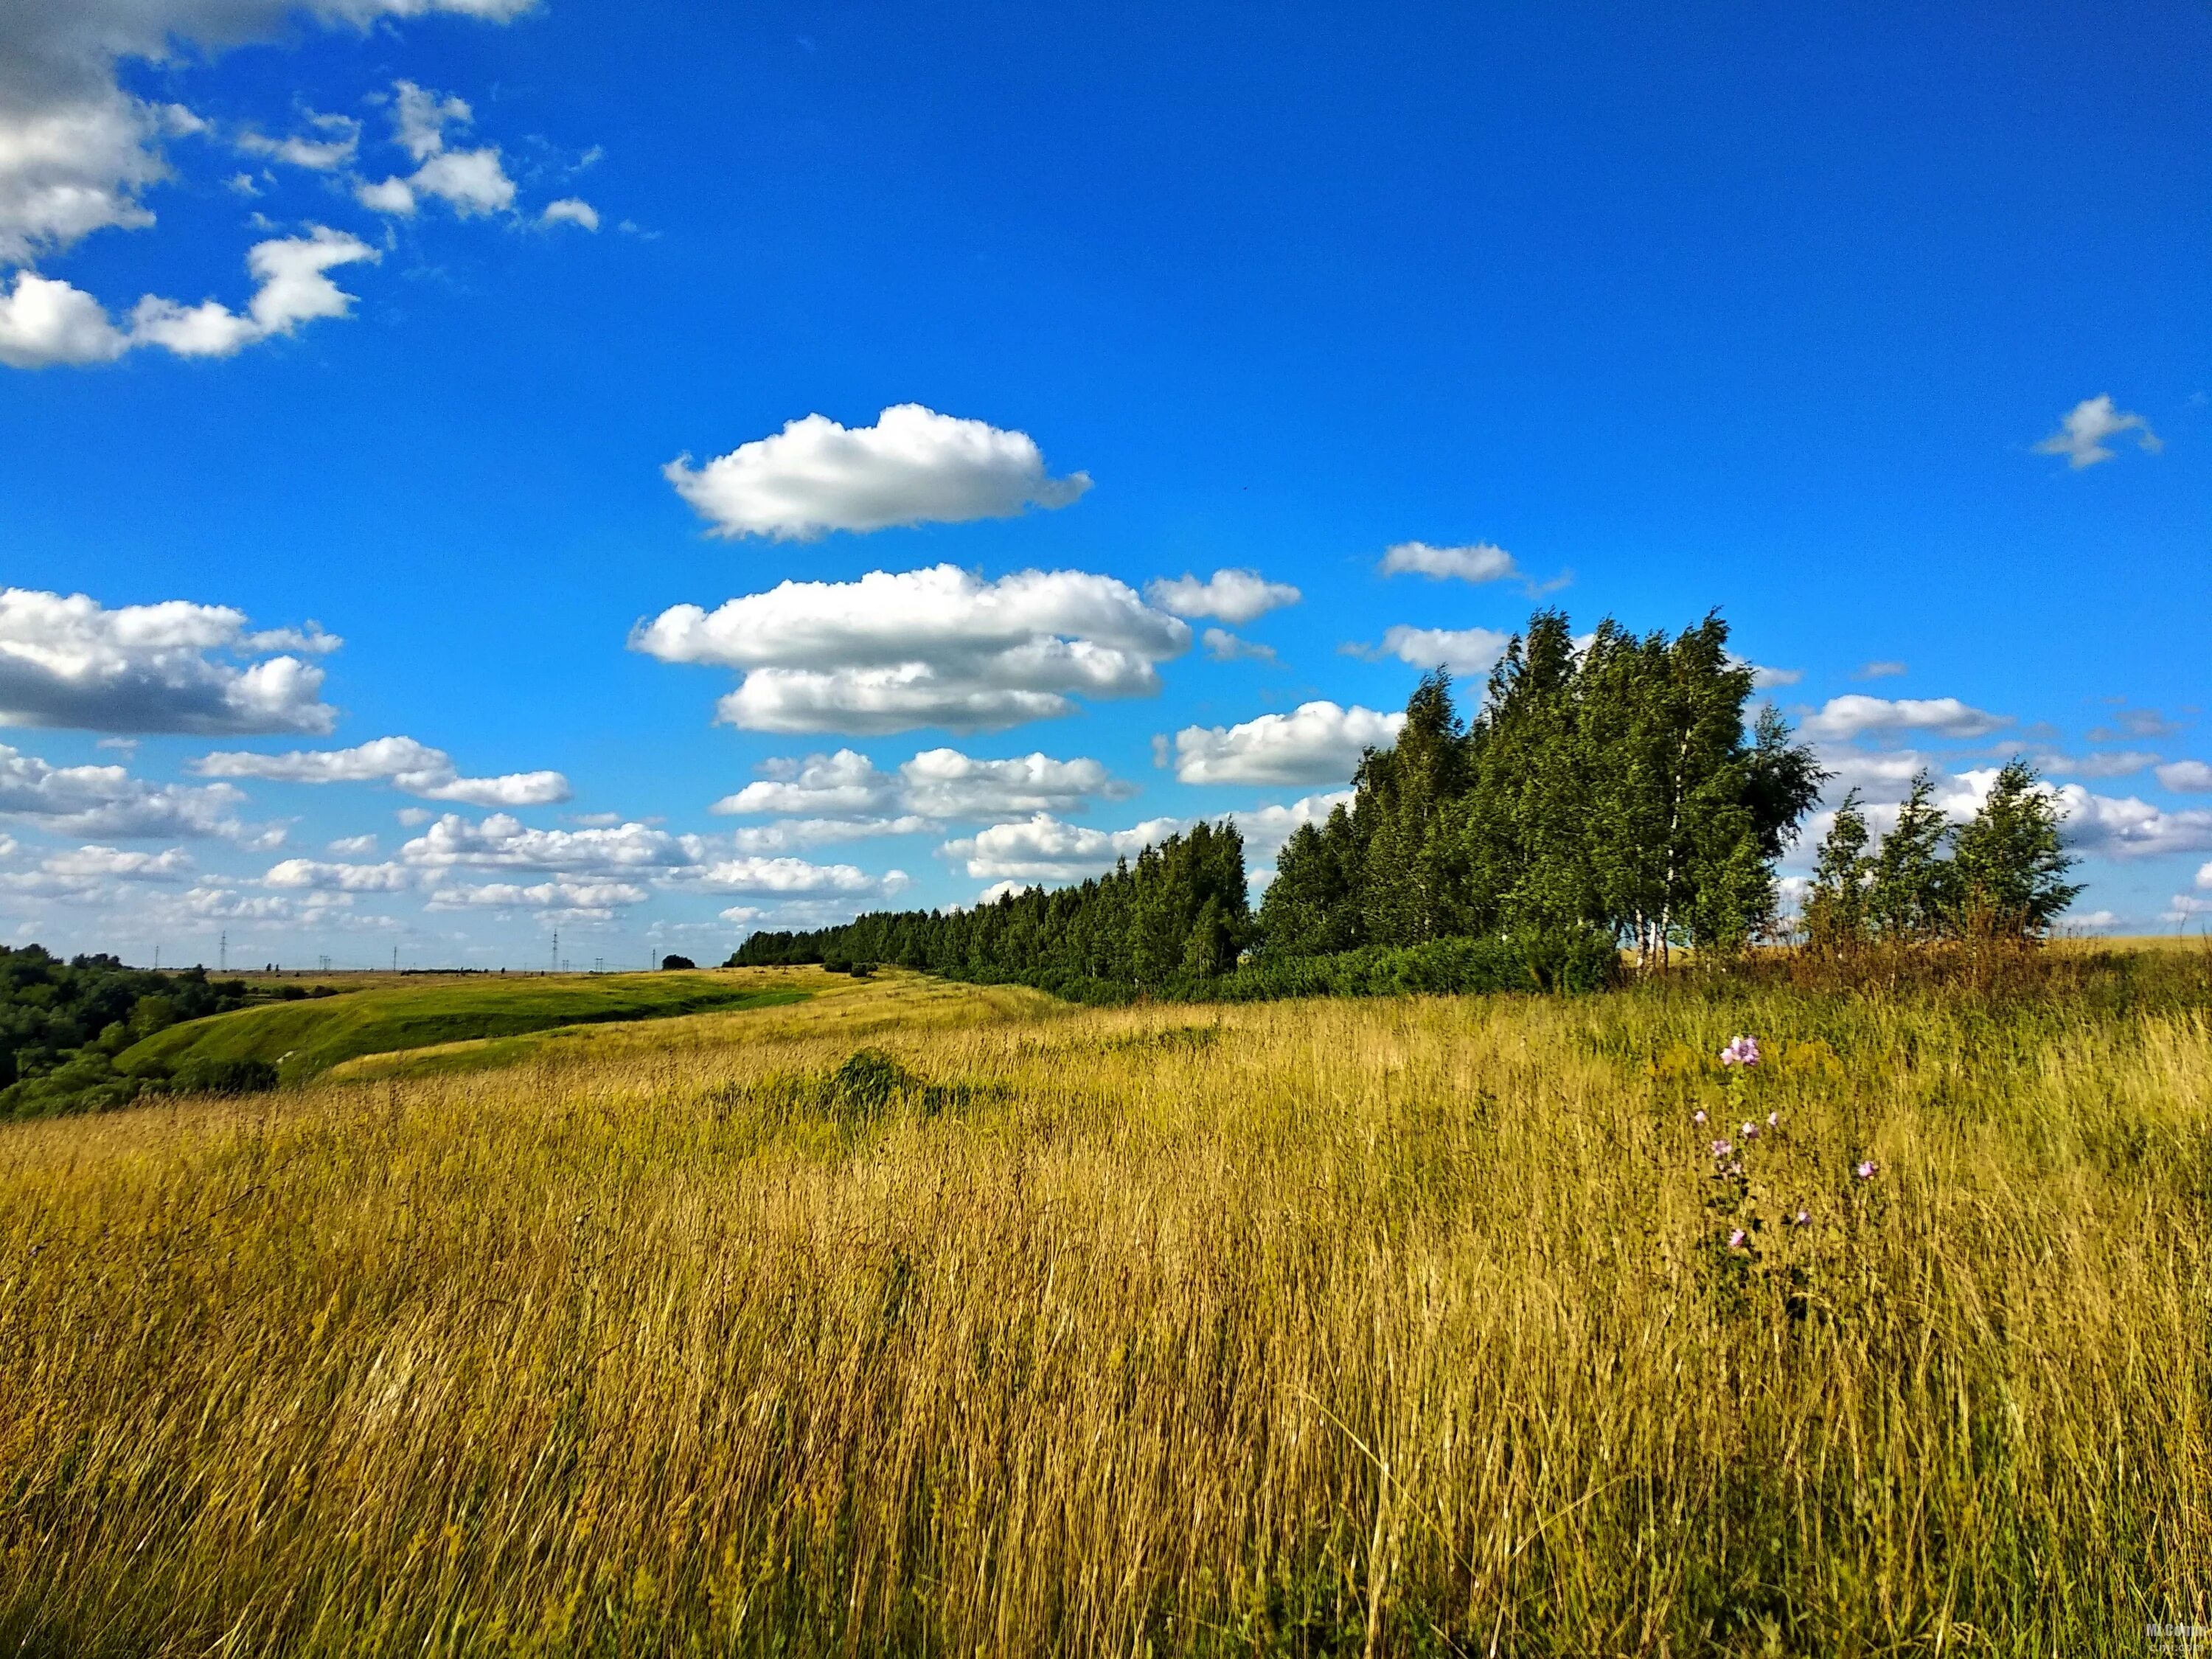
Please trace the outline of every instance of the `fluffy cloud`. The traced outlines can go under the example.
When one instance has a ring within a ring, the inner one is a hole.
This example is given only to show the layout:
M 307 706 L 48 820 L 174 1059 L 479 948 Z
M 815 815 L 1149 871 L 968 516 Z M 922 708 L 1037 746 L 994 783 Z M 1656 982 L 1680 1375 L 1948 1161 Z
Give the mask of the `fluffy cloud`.
M 813 754 L 802 759 L 775 758 L 762 764 L 766 777 L 713 803 L 708 811 L 723 815 L 860 816 L 887 811 L 897 799 L 898 781 L 893 775 L 879 771 L 866 756 L 849 749 L 841 749 L 833 755 Z
M 1856 693 L 1833 697 L 1802 722 L 1802 732 L 1814 738 L 1854 740 L 1869 735 L 1917 730 L 1960 738 L 1987 735 L 2011 723 L 2008 718 L 1975 708 L 1954 697 L 1890 700 Z
M 217 752 L 198 760 L 192 769 L 204 777 L 251 778 L 309 784 L 386 780 L 399 791 L 425 799 L 489 807 L 520 807 L 558 803 L 570 798 L 568 781 L 558 771 L 544 770 L 485 777 L 461 777 L 448 754 L 405 737 L 390 737 L 337 750 L 297 751 L 271 756 L 242 752 Z
M 510 883 L 442 886 L 434 891 L 425 908 L 433 910 L 528 910 L 542 915 L 569 914 L 586 919 L 606 919 L 617 908 L 644 903 L 652 896 L 647 890 L 634 884 L 612 879 L 554 879 L 526 885 Z
M 694 605 L 674 607 L 633 632 L 631 647 L 667 662 L 716 664 L 745 671 L 742 684 L 717 705 L 721 722 L 762 731 L 889 732 L 937 725 L 959 731 L 991 728 L 1073 713 L 1073 694 L 1106 697 L 1152 695 L 1159 688 L 1156 664 L 1188 648 L 1188 624 L 1146 605 L 1130 587 L 1109 577 L 1075 571 L 1023 571 L 989 583 L 951 564 L 902 574 L 875 571 L 852 583 L 785 582 L 770 591 L 731 600 L 710 613 Z
M 115 361 L 131 347 L 130 338 L 114 325 L 99 301 L 64 281 L 44 278 L 27 270 L 17 271 L 12 291 L 0 290 L 0 362 L 14 368 L 39 368 L 54 365 L 78 366 Z
M 768 776 L 714 803 L 709 811 L 724 815 L 787 815 L 779 823 L 738 832 L 734 841 L 741 852 L 779 852 L 841 840 L 913 833 L 934 828 L 937 821 L 981 818 L 1030 811 L 1081 811 L 1096 799 L 1122 799 L 1136 791 L 1091 758 L 1060 761 L 1040 752 L 1007 759 L 981 759 L 945 747 L 922 750 L 892 772 L 880 770 L 866 757 L 852 750 L 768 761 L 762 768 Z
M 2058 429 L 2034 446 L 2035 453 L 2065 456 L 2071 469 L 2081 470 L 2116 458 L 2106 441 L 2129 432 L 2136 432 L 2137 447 L 2147 453 L 2159 453 L 2163 444 L 2141 415 L 2119 410 L 2109 393 L 2083 399 L 2063 417 Z
M 465 150 L 447 148 L 447 127 L 471 125 L 473 117 L 470 105 L 458 97 L 443 97 L 403 79 L 395 83 L 392 115 L 396 142 L 420 164 L 410 175 L 360 184 L 356 198 L 374 210 L 404 216 L 414 214 L 422 197 L 443 199 L 461 216 L 505 212 L 513 206 L 517 187 L 505 171 L 500 149 L 495 145 Z M 590 214 L 587 204 L 573 204 Z
M 1003 760 L 977 759 L 947 747 L 923 750 L 899 767 L 903 801 L 910 811 L 937 818 L 962 819 L 1021 812 L 1081 811 L 1095 800 L 1125 799 L 1136 793 L 1135 787 L 1113 777 L 1101 763 L 1085 757 L 1062 762 L 1039 752 Z
M 1503 655 L 1512 640 L 1510 634 L 1479 627 L 1459 630 L 1425 629 L 1401 624 L 1388 628 L 1379 648 L 1356 648 L 1352 653 L 1370 658 L 1393 657 L 1424 670 L 1440 665 L 1457 675 L 1486 675 Z
M 2065 816 L 2061 830 L 2069 845 L 2091 856 L 2124 860 L 2212 850 L 2212 810 L 2166 811 L 2134 797 L 2117 798 L 2094 794 L 2080 784 L 2069 784 L 2053 792 Z
M 273 865 L 262 879 L 271 888 L 350 892 L 393 892 L 407 890 L 416 884 L 416 872 L 391 863 L 368 865 L 325 862 L 295 857 Z
M 1762 690 L 1799 684 L 1803 677 L 1803 670 L 1784 669 L 1749 663 L 1753 677 L 1753 686 L 1755 690 Z
M 690 866 L 696 862 L 696 848 L 682 839 L 640 823 L 568 830 L 529 828 L 506 813 L 494 813 L 476 824 L 451 812 L 440 817 L 419 836 L 404 843 L 398 854 L 403 864 L 426 868 L 496 867 L 549 872 L 666 871 Z
M 1146 845 L 1155 844 L 1189 826 L 1185 819 L 1158 817 L 1121 831 L 1109 832 L 1069 824 L 1040 811 L 1025 821 L 995 824 L 973 837 L 947 842 L 942 850 L 948 855 L 963 860 L 970 877 L 996 880 L 1074 881 L 1109 869 L 1119 857 L 1134 857 Z
M 1329 701 L 1308 702 L 1289 714 L 1269 714 L 1230 727 L 1186 726 L 1176 735 L 1176 775 L 1179 781 L 1193 784 L 1294 784 L 1348 781 L 1366 747 L 1390 745 L 1404 721 L 1402 713 L 1383 713 L 1358 706 L 1346 708 Z
M 548 227 L 562 223 L 573 224 L 589 232 L 598 232 L 600 223 L 599 216 L 591 204 L 580 198 L 567 198 L 550 202 L 541 213 L 540 223 Z
M 31 820 L 59 833 L 122 838 L 220 837 L 261 844 L 272 840 L 271 832 L 252 830 L 240 823 L 236 811 L 245 797 L 227 783 L 199 787 L 153 784 L 131 777 L 122 766 L 52 767 L 41 759 L 0 744 L 0 816 Z
M 805 850 L 815 847 L 858 840 L 934 831 L 939 827 L 930 820 L 913 815 L 895 817 L 850 818 L 784 818 L 765 825 L 748 827 L 733 832 L 728 839 L 736 852 L 744 854 L 775 854 Z
M 1299 589 L 1289 584 L 1267 581 L 1256 571 L 1247 569 L 1219 569 L 1204 582 L 1188 574 L 1180 578 L 1156 580 L 1147 585 L 1145 594 L 1153 605 L 1184 617 L 1214 617 L 1240 626 L 1272 610 L 1296 604 L 1303 598 Z
M 0 591 L 0 724 L 125 732 L 226 735 L 281 732 L 328 732 L 336 712 L 319 701 L 323 672 L 292 653 L 325 653 L 341 642 L 317 629 L 250 632 L 244 615 L 233 609 L 177 600 L 108 610 L 87 596 L 12 588 Z M 243 664 L 223 659 L 262 658 Z
M 893 894 L 908 885 L 909 878 L 902 871 L 892 870 L 878 878 L 850 865 L 817 865 L 793 857 L 741 857 L 704 865 L 700 872 L 700 882 L 713 891 L 791 896 L 848 895 L 867 893 Z
M 0 9 L 0 263 L 20 264 L 106 228 L 140 228 L 155 222 L 142 195 L 169 173 L 161 146 L 163 137 L 204 131 L 206 124 L 179 106 L 152 104 L 122 89 L 117 64 L 127 58 L 156 64 L 278 33 L 289 18 L 303 14 L 329 24 L 368 25 L 380 18 L 447 12 L 501 21 L 529 9 L 531 0 L 15 0 Z
M 1377 568 L 1385 576 L 1414 573 L 1435 580 L 1454 579 L 1476 584 L 1520 577 L 1521 573 L 1513 557 L 1503 548 L 1487 543 L 1439 548 L 1419 541 L 1407 541 L 1389 548 Z
M 2212 791 L 2212 765 L 2199 760 L 2185 760 L 2157 767 L 2156 775 L 2161 785 L 2167 789 L 2181 793 Z
M 380 258 L 376 251 L 350 234 L 313 225 L 307 236 L 267 240 L 250 248 L 246 264 L 258 284 L 244 313 L 237 313 L 212 298 L 193 306 L 149 295 L 132 309 L 128 330 L 118 329 L 95 299 L 67 283 L 19 270 L 12 293 L 0 293 L 0 363 L 28 368 L 111 362 L 132 348 L 153 346 L 181 356 L 228 356 L 252 343 L 292 333 L 304 322 L 347 314 L 353 300 L 326 275 L 335 266 Z
M 665 465 L 663 475 L 720 536 L 807 541 L 838 530 L 864 532 L 930 522 L 952 523 L 1016 516 L 1027 507 L 1060 508 L 1078 499 L 1091 484 L 1087 473 L 1049 477 L 1038 445 L 1025 434 L 936 413 L 917 404 L 885 408 L 873 427 L 848 428 L 819 414 L 789 422 L 777 435 L 750 441 L 695 469 L 688 454 Z

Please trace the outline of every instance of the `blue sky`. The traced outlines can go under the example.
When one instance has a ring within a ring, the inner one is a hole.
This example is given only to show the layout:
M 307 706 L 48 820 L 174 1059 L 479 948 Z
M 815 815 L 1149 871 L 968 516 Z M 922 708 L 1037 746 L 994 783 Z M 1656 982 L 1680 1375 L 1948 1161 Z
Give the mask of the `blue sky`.
M 2167 931 L 2212 909 L 2212 745 L 2202 708 L 2212 509 L 2212 7 L 1868 7 L 1821 18 L 1760 7 L 1175 7 L 611 6 L 583 0 L 27 0 L 0 25 L 0 934 L 150 960 L 313 961 L 506 963 L 641 962 L 655 948 L 719 957 L 746 930 L 896 904 L 969 902 L 1000 882 L 1071 878 L 1194 815 L 1242 812 L 1261 869 L 1286 827 L 1324 805 L 1428 660 L 1480 669 L 1536 602 L 1643 628 L 1683 626 L 1717 605 L 1839 776 L 1882 800 L 1924 759 L 1959 810 L 2004 755 L 2029 754 L 2066 793 L 2096 926 Z

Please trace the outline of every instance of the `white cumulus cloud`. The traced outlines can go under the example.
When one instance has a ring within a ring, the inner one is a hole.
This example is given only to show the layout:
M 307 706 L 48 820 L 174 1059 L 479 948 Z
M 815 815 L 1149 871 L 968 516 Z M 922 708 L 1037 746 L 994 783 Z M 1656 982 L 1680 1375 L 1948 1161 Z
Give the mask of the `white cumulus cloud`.
M 640 823 L 568 830 L 530 828 L 507 813 L 493 813 L 477 823 L 448 812 L 428 824 L 422 835 L 404 843 L 398 856 L 404 864 L 433 868 L 494 867 L 550 872 L 586 872 L 597 874 L 678 869 L 694 864 L 696 850 L 678 837 Z
M 23 265 L 106 228 L 143 229 L 155 222 L 145 196 L 172 173 L 165 141 L 208 133 L 210 124 L 180 106 L 149 100 L 124 88 L 118 69 L 126 59 L 158 66 L 183 63 L 243 42 L 275 37 L 295 17 L 363 28 L 380 20 L 446 11 L 497 22 L 529 9 L 532 0 L 10 0 L 0 8 L 0 265 Z M 244 142 L 294 166 L 341 166 L 348 126 L 344 118 L 316 118 L 310 122 L 323 137 Z M 73 353 L 58 349 L 52 331 L 40 337 L 34 362 L 95 362 L 112 342 L 100 335 L 83 301 L 70 301 L 77 323 Z M 27 295 L 20 280 L 12 297 L 19 325 Z
M 400 216 L 413 215 L 422 196 L 443 199 L 461 216 L 504 212 L 513 206 L 517 187 L 505 171 L 501 150 L 495 144 L 471 149 L 449 149 L 447 138 L 447 126 L 468 126 L 473 120 L 471 107 L 463 100 L 428 91 L 410 81 L 396 82 L 392 112 L 395 141 L 420 164 L 411 174 L 360 184 L 356 198 L 374 210 Z
M 1847 741 L 1889 732 L 1926 732 L 1959 739 L 1986 735 L 2010 724 L 2009 718 L 1976 708 L 1954 697 L 1920 699 L 1884 699 L 1859 693 L 1831 697 L 1820 710 L 1802 721 L 1802 731 L 1812 738 Z
M 112 362 L 132 348 L 156 347 L 185 357 L 228 356 L 252 343 L 293 333 L 303 322 L 346 315 L 354 300 L 326 274 L 336 266 L 380 258 L 374 249 L 349 234 L 314 225 L 307 236 L 265 240 L 248 250 L 247 265 L 258 285 L 242 313 L 211 298 L 192 306 L 149 294 L 131 311 L 127 329 L 118 328 L 95 299 L 70 284 L 19 270 L 12 292 L 0 293 L 0 363 L 29 368 Z
M 351 892 L 393 892 L 407 890 L 416 884 L 416 872 L 395 864 L 348 864 L 295 858 L 282 860 L 270 868 L 263 878 L 265 884 L 272 888 Z
M 2110 394 L 2101 394 L 2081 400 L 2063 417 L 2058 429 L 2034 446 L 2036 453 L 2066 457 L 2070 469 L 2080 470 L 2115 459 L 2116 453 L 2106 441 L 2130 432 L 2136 434 L 2136 446 L 2146 453 L 2158 453 L 2164 446 L 2142 415 L 2119 410 Z
M 568 780 L 559 771 L 543 770 L 484 777 L 462 777 L 448 754 L 406 737 L 389 737 L 337 750 L 297 751 L 277 755 L 230 751 L 210 754 L 192 764 L 201 776 L 250 778 L 308 784 L 383 781 L 404 793 L 425 799 L 489 807 L 514 807 L 548 805 L 570 799 Z
M 1186 726 L 1176 735 L 1176 775 L 1179 781 L 1192 784 L 1293 784 L 1348 781 L 1365 749 L 1392 744 L 1404 720 L 1403 714 L 1315 700 L 1286 714 L 1267 714 L 1230 727 Z
M 238 811 L 246 797 L 228 783 L 196 787 L 152 783 L 133 777 L 121 765 L 53 767 L 42 759 L 0 744 L 0 816 L 28 820 L 59 833 L 131 839 L 218 837 L 255 843 L 269 842 L 271 832 L 253 830 L 238 821 Z
M 884 733 L 935 725 L 959 731 L 995 728 L 1073 712 L 1073 696 L 1121 697 L 1155 694 L 1160 685 L 1155 665 L 1188 649 L 1188 624 L 1146 605 L 1133 589 L 1109 577 L 1076 571 L 1022 571 L 991 582 L 949 564 L 905 573 L 872 572 L 853 583 L 786 581 L 770 591 L 731 600 L 710 613 L 696 605 L 677 605 L 633 632 L 631 647 L 666 662 L 714 664 L 745 671 L 742 683 L 717 705 L 722 723 L 769 732 Z
M 1188 573 L 1180 578 L 1155 580 L 1147 585 L 1145 594 L 1153 605 L 1184 617 L 1215 617 L 1239 626 L 1273 610 L 1299 603 L 1301 590 L 1289 584 L 1268 581 L 1255 570 L 1224 568 L 1202 582 Z
M 1073 881 L 1109 870 L 1119 857 L 1133 857 L 1142 850 L 1188 828 L 1188 819 L 1158 817 L 1120 831 L 1106 831 L 1069 824 L 1043 811 L 1024 820 L 993 825 L 975 836 L 947 842 L 942 850 L 946 855 L 962 859 L 970 877 L 992 880 Z
M 1422 628 L 1401 624 L 1387 629 L 1379 649 L 1362 649 L 1356 653 L 1372 657 L 1390 656 L 1422 669 L 1441 666 L 1459 676 L 1486 675 L 1506 651 L 1512 636 L 1508 633 L 1479 627 L 1456 630 Z
M 807 541 L 836 530 L 863 532 L 930 522 L 954 523 L 1015 516 L 1030 506 L 1055 509 L 1073 502 L 1091 486 L 1087 473 L 1051 477 L 1039 447 L 1030 436 L 908 404 L 884 409 L 872 427 L 848 428 L 818 413 L 788 422 L 779 434 L 753 441 L 694 469 L 687 454 L 663 468 L 667 479 L 720 536 Z
M 285 732 L 327 732 L 336 713 L 319 699 L 324 672 L 296 653 L 321 654 L 340 643 L 319 629 L 252 631 L 240 611 L 179 600 L 109 609 L 87 596 L 11 587 L 0 592 L 0 725 L 81 729 L 111 732 L 227 735 Z
M 577 198 L 564 198 L 549 203 L 541 213 L 540 222 L 547 226 L 566 223 L 576 226 L 587 231 L 597 232 L 600 225 L 599 215 L 590 203 Z
M 793 857 L 744 856 L 708 863 L 700 869 L 700 882 L 712 891 L 787 896 L 848 895 L 866 893 L 893 894 L 908 885 L 909 877 L 896 869 L 877 877 L 848 864 L 817 865 Z
M 1519 577 L 1521 573 L 1512 556 L 1502 548 L 1489 543 L 1438 547 L 1417 540 L 1396 544 L 1387 550 L 1377 568 L 1385 576 L 1414 573 L 1435 580 L 1453 579 L 1476 584 Z
M 2199 760 L 2185 760 L 2158 766 L 2154 773 L 2164 787 L 2179 793 L 2212 792 L 2212 765 Z

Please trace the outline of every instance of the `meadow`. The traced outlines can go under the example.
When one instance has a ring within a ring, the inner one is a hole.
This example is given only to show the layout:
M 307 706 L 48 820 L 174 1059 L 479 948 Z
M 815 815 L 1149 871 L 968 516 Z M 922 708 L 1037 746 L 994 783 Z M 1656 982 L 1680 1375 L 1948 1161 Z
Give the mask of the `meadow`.
M 1592 997 L 1416 998 L 1077 1009 L 1024 988 L 753 969 L 714 977 L 750 996 L 807 1000 L 545 1034 L 474 1066 L 399 1059 L 283 1091 L 0 1127 L 0 1648 L 24 1655 L 869 1653 L 2142 1654 L 2146 1626 L 2212 1626 L 2212 1001 L 2203 957 L 2173 951 L 2006 988 L 1674 983 Z M 1738 1035 L 1758 1039 L 1756 1067 L 1719 1063 Z

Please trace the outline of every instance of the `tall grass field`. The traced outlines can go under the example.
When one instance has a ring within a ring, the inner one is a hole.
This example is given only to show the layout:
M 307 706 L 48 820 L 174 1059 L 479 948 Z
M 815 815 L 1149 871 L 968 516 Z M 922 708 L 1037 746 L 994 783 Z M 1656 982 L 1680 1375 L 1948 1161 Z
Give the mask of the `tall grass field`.
M 2212 1625 L 2212 1032 L 2203 959 L 2167 952 L 2106 988 L 1822 990 L 1681 983 L 1584 998 L 1494 996 L 1075 1010 L 1031 991 L 796 969 L 712 976 L 754 1005 L 555 1034 L 480 1064 L 344 1071 L 269 1094 L 0 1127 L 0 1652 L 33 1656 L 884 1654 L 2136 1655 Z M 1756 1066 L 1719 1062 L 1736 1036 L 1756 1039 Z

